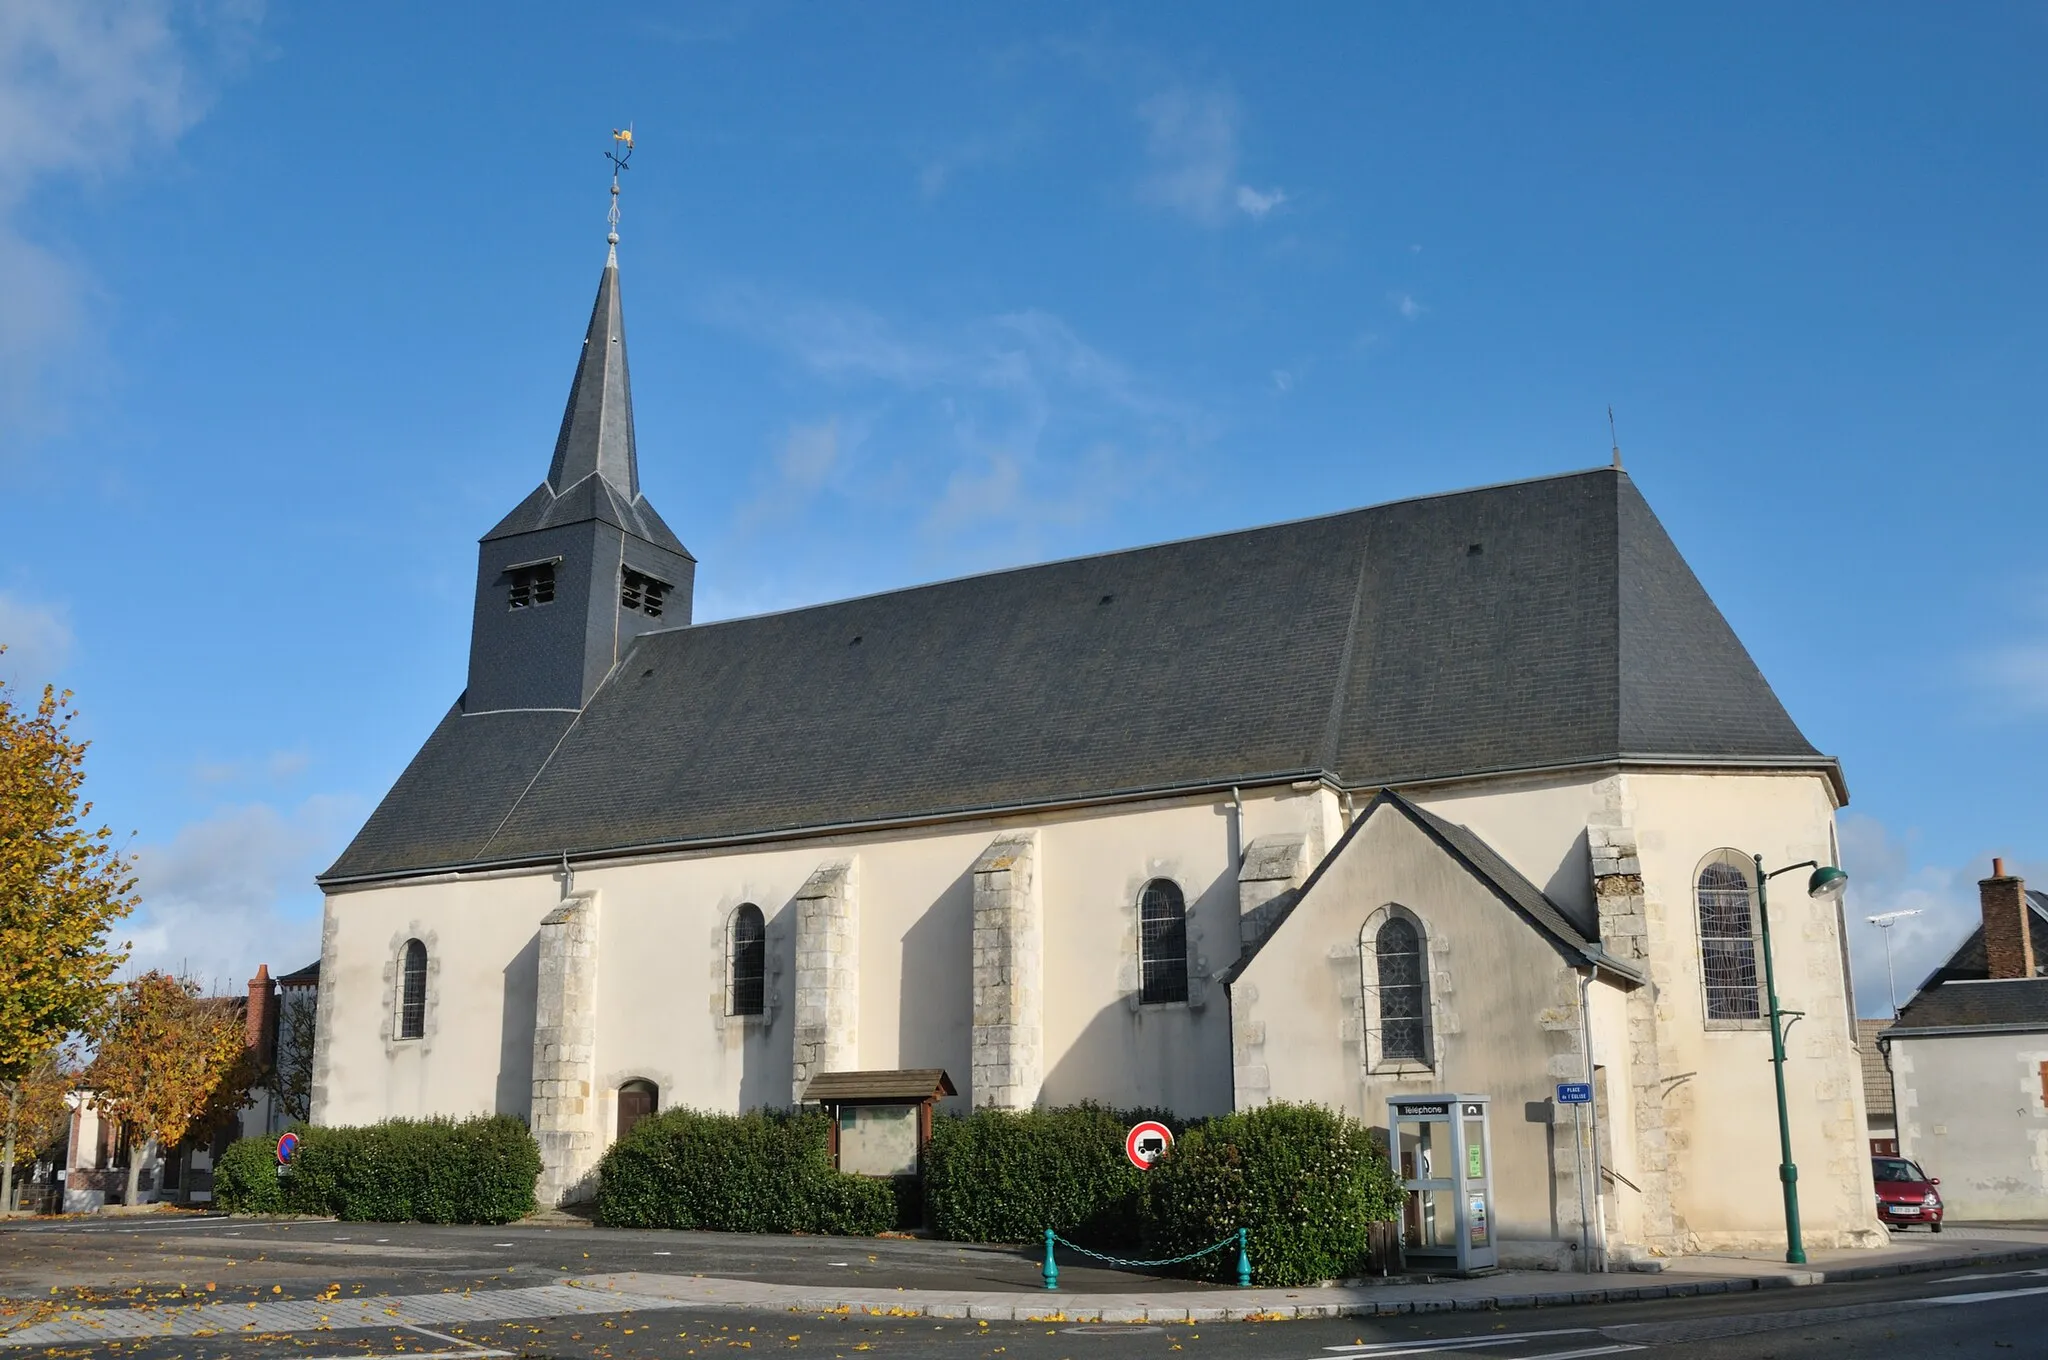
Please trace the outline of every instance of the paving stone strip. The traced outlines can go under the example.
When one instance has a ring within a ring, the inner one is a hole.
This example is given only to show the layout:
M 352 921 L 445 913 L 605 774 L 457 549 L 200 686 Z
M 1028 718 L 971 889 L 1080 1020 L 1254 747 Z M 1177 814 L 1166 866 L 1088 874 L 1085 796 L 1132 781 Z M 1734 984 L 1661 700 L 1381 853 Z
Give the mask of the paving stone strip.
M 675 1299 L 608 1290 L 601 1293 L 565 1284 L 478 1292 L 298 1300 L 246 1304 L 216 1303 L 187 1308 L 110 1308 L 74 1310 L 0 1335 L 0 1347 L 129 1339 L 341 1330 L 415 1325 L 430 1326 L 576 1314 L 681 1307 Z

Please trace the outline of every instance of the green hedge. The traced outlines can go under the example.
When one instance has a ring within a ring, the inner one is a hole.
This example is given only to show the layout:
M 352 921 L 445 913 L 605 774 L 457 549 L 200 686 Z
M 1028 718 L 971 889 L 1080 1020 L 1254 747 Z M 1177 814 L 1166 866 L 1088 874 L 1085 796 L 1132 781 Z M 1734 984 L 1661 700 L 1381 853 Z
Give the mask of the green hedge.
M 1144 1214 L 1146 1255 L 1158 1259 L 1194 1251 L 1247 1227 L 1254 1283 L 1266 1286 L 1300 1286 L 1364 1273 L 1368 1256 L 1370 1224 L 1394 1220 L 1401 1206 L 1401 1187 L 1378 1141 L 1363 1123 L 1338 1112 L 1314 1105 L 1273 1104 L 1208 1120 L 1187 1130 L 1147 1176 Z M 1192 1264 L 1193 1273 L 1220 1280 L 1235 1280 L 1236 1251 L 1227 1249 Z
M 744 1232 L 872 1235 L 896 1226 L 896 1192 L 890 1180 L 842 1174 L 832 1166 L 829 1154 L 829 1121 L 823 1114 L 759 1111 L 734 1116 L 677 1109 L 643 1121 L 609 1149 L 600 1162 L 596 1217 L 604 1225 Z
M 980 1242 L 1037 1242 L 1048 1227 L 1070 1240 L 1105 1249 L 1136 1246 L 1140 1237 L 1140 1209 L 1147 1174 L 1130 1166 L 1123 1145 L 1130 1126 L 1147 1119 L 1160 1119 L 1178 1132 L 1180 1122 L 1162 1111 L 1120 1111 L 1085 1103 L 1075 1107 L 1013 1112 L 981 1109 L 966 1117 L 937 1118 L 924 1162 L 926 1222 L 938 1235 L 956 1240 Z
M 231 1145 L 216 1173 L 216 1197 L 230 1212 L 288 1212 L 329 1215 L 348 1220 L 448 1223 L 505 1223 L 533 1213 L 540 1160 L 537 1144 L 523 1122 L 512 1116 L 488 1116 L 463 1120 L 394 1120 L 368 1126 L 312 1128 L 302 1131 L 299 1150 L 285 1176 L 275 1175 L 274 1138 L 243 1139 Z
M 214 1205 L 230 1212 L 249 1214 L 274 1214 L 288 1212 L 275 1154 L 276 1140 L 272 1137 L 252 1137 L 234 1141 L 215 1164 L 213 1172 Z

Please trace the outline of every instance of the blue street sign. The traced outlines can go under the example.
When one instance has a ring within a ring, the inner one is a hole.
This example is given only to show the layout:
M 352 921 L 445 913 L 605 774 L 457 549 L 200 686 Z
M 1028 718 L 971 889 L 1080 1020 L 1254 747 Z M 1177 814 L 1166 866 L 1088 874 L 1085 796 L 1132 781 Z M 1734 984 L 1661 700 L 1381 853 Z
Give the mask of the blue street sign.
M 1556 1088 L 1556 1101 L 1561 1104 L 1587 1104 L 1593 1101 L 1593 1086 L 1589 1083 L 1557 1083 Z

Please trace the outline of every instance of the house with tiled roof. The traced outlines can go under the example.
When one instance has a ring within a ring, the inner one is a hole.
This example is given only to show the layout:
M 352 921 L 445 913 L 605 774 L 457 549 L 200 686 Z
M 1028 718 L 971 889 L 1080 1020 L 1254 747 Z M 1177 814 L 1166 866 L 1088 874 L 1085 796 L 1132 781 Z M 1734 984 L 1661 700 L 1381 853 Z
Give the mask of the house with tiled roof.
M 823 1075 L 914 1070 L 948 1073 L 954 1110 L 1101 1103 L 1203 1116 L 1279 1100 L 1321 1101 L 1383 1127 L 1390 1098 L 1449 1089 L 1493 1096 L 1494 1232 L 1561 1252 L 1665 1253 L 1782 1242 L 1756 864 L 1835 863 L 1843 771 L 1804 737 L 1627 472 L 1613 465 L 957 579 L 756 617 L 693 621 L 694 558 L 641 490 L 616 249 L 606 262 L 546 478 L 480 541 L 466 682 L 409 765 L 327 873 L 312 1114 L 318 1123 L 500 1111 L 527 1118 L 543 1147 L 545 1202 L 587 1196 L 603 1148 L 650 1109 L 791 1106 Z M 1775 963 L 1786 1005 L 1804 1012 L 1788 1072 L 1809 1247 L 1875 1242 L 1840 907 L 1792 894 L 1783 906 Z M 1579 1124 L 1554 1104 L 1559 1081 L 1591 1082 L 1597 1099 Z
M 1979 882 L 1981 921 L 1946 960 L 1930 974 L 1882 1034 L 1895 1095 L 1900 1154 L 1918 1161 L 1929 1175 L 1941 1177 L 1941 1194 L 1952 1219 L 2048 1219 L 2048 895 L 2032 890 L 1995 859 L 1990 877 Z

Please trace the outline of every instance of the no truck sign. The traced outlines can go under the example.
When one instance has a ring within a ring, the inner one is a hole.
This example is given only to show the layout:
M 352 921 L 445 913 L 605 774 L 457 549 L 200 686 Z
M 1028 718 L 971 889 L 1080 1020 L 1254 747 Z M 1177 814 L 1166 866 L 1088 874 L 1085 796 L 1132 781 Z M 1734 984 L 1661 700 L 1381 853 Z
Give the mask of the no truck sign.
M 1125 1146 L 1127 1158 L 1135 1168 L 1148 1171 L 1172 1145 L 1173 1135 L 1165 1125 L 1156 1121 L 1145 1121 L 1134 1126 L 1127 1135 Z

